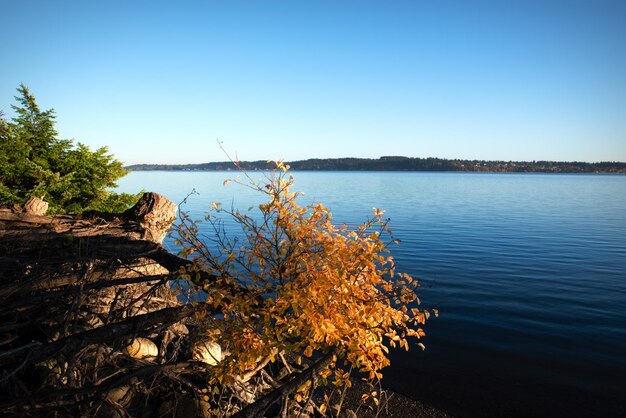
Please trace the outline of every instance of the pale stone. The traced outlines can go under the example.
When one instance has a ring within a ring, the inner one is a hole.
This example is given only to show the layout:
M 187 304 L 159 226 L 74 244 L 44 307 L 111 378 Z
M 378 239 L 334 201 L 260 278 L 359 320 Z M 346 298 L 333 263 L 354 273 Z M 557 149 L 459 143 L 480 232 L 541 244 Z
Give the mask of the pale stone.
M 158 348 L 155 343 L 148 339 L 139 337 L 140 338 L 134 338 L 124 349 L 127 354 L 134 358 L 139 359 L 145 359 L 154 358 L 158 356 Z
M 221 346 L 215 342 L 209 341 L 199 341 L 194 344 L 192 351 L 192 359 L 196 361 L 200 361 L 210 365 L 217 365 L 222 359 L 222 353 Z

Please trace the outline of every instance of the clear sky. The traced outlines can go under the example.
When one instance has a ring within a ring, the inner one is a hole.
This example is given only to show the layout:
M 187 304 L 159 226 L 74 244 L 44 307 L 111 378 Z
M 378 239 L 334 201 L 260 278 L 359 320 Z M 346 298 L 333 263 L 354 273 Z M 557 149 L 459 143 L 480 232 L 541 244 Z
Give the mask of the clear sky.
M 0 106 L 10 117 L 15 89 L 21 82 L 29 86 L 43 108 L 56 108 L 60 135 L 96 147 L 105 145 L 125 163 L 196 163 L 226 159 L 216 142 L 218 138 L 242 160 L 347 157 L 376 157 L 388 155 L 474 159 L 531 160 L 626 161 L 626 0 L 542 1 L 320 1 L 93 1 L 56 1 L 0 0 Z

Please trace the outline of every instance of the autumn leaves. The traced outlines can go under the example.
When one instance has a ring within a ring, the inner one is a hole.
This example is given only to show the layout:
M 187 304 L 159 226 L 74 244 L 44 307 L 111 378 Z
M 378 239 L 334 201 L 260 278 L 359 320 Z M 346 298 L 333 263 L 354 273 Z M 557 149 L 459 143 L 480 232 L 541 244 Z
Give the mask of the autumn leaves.
M 211 319 L 211 334 L 228 354 L 216 368 L 216 379 L 227 381 L 255 369 L 260 362 L 279 353 L 309 357 L 333 350 L 346 363 L 373 380 L 382 378 L 381 369 L 389 365 L 388 346 L 408 349 L 410 339 L 416 340 L 425 335 L 421 327 L 429 313 L 419 308 L 416 292 L 419 283 L 408 275 L 395 273 L 395 265 L 387 247 L 393 240 L 382 210 L 374 208 L 374 217 L 355 229 L 333 224 L 331 212 L 321 203 L 300 206 L 299 193 L 291 191 L 294 178 L 287 173 L 288 167 L 278 161 L 276 171 L 268 175 L 264 183 L 234 181 L 265 195 L 264 203 L 246 212 L 225 209 L 217 203 L 212 206 L 206 220 L 210 225 L 201 228 L 198 223 L 184 217 L 179 229 L 179 241 L 186 256 L 196 255 L 198 262 L 195 268 L 201 268 L 220 278 L 217 286 L 205 286 L 206 301 L 218 315 Z M 337 384 L 344 384 L 349 378 L 333 363 L 323 375 Z M 230 216 L 242 229 L 237 238 L 230 237 L 222 224 L 223 216 Z M 210 244 L 200 239 L 200 230 L 212 232 Z M 233 292 L 234 287 L 244 288 L 246 292 Z M 193 279 L 192 270 L 183 272 Z

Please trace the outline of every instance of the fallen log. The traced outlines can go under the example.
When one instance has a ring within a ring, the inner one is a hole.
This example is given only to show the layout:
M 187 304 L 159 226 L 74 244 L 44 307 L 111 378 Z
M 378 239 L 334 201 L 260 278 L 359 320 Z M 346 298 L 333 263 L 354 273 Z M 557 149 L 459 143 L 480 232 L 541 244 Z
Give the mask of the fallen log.
M 121 360 L 130 375 L 143 377 L 142 365 L 121 352 L 114 354 L 130 339 L 140 336 L 156 336 L 166 350 L 168 342 L 185 328 L 181 323 L 207 308 L 201 304 L 183 304 L 169 287 L 168 281 L 179 279 L 178 269 L 192 263 L 169 253 L 161 246 L 161 241 L 176 216 L 176 205 L 162 196 L 147 192 L 134 207 L 121 214 L 92 213 L 77 217 L 63 215 L 43 216 L 44 203 L 32 198 L 25 211 L 0 208 L 0 403 L 5 406 L 15 405 L 27 398 L 51 399 L 51 403 L 74 414 L 84 407 L 83 398 L 66 399 L 61 402 L 55 396 L 64 392 L 89 393 L 96 388 L 89 383 L 98 380 L 98 374 L 115 373 Z M 205 272 L 198 272 L 206 284 L 211 284 L 216 278 Z M 160 370 L 168 370 L 173 367 L 168 363 L 159 365 Z M 48 370 L 41 378 L 36 377 L 41 369 Z M 72 402 L 80 409 L 71 409 Z M 178 354 L 173 353 L 169 358 L 175 359 Z M 100 353 L 114 353 L 103 357 Z
M 134 207 L 121 214 L 89 213 L 80 218 L 63 215 L 50 217 L 4 209 L 0 209 L 0 259 L 0 300 L 16 293 L 24 294 L 36 290 L 47 290 L 75 284 L 86 278 L 76 273 L 76 265 L 84 265 L 111 260 L 118 260 L 128 263 L 142 258 L 152 260 L 169 272 L 175 272 L 193 263 L 165 250 L 160 244 L 176 215 L 176 206 L 166 198 L 155 193 L 146 193 Z M 204 271 L 199 271 L 199 285 L 211 285 L 218 278 Z M 97 267 L 89 278 L 98 279 Z M 110 273 L 110 268 L 103 269 Z
M 103 393 L 130 383 L 134 379 L 150 376 L 158 373 L 179 372 L 186 369 L 194 369 L 192 368 L 206 369 L 206 364 L 199 362 L 184 361 L 176 363 L 161 365 L 148 365 L 125 373 L 121 376 L 114 379 L 109 379 L 103 383 L 77 388 L 67 389 L 45 392 L 38 394 L 34 397 L 26 397 L 12 400 L 8 402 L 0 403 L 0 411 L 21 406 L 25 409 L 41 409 L 58 405 L 60 399 L 86 395 L 91 398 L 102 395 Z M 55 401 L 46 402 L 52 399 Z
M 121 337 L 132 337 L 153 332 L 164 324 L 169 325 L 179 321 L 205 309 L 202 304 L 194 305 L 189 304 L 177 307 L 167 308 L 158 311 L 132 317 L 122 321 L 72 335 L 44 345 L 26 346 L 22 350 L 14 349 L 7 352 L 0 352 L 0 367 L 10 364 L 19 363 L 24 366 L 36 363 L 56 355 L 66 355 L 89 345 L 113 341 Z

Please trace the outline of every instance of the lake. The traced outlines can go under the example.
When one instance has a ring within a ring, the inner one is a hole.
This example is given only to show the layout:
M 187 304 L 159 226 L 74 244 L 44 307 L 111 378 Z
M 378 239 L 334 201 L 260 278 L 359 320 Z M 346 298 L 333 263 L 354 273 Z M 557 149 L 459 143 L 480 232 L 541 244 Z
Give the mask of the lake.
M 295 172 L 295 190 L 306 192 L 301 203 L 321 202 L 331 209 L 338 223 L 356 224 L 365 220 L 374 207 L 385 209 L 395 236 L 402 243 L 392 248 L 398 269 L 422 280 L 421 298 L 424 305 L 438 308 L 441 316 L 427 323 L 424 353 L 417 347 L 409 352 L 392 351 L 392 366 L 384 371 L 386 386 L 460 416 L 626 416 L 626 193 L 626 176 L 588 175 L 379 172 Z M 194 188 L 199 194 L 191 196 L 183 209 L 200 217 L 213 200 L 244 209 L 260 200 L 246 188 L 221 183 L 237 174 L 226 172 L 133 172 L 120 181 L 119 191 L 137 192 L 142 189 L 162 193 L 178 203 Z M 252 178 L 260 178 L 262 174 L 253 172 Z M 174 249 L 170 239 L 165 244 Z

